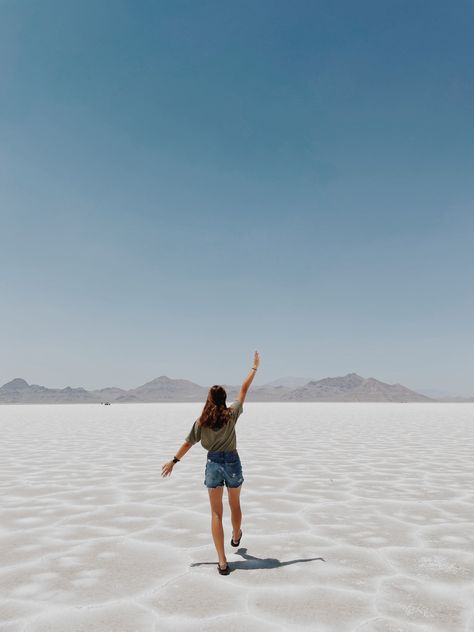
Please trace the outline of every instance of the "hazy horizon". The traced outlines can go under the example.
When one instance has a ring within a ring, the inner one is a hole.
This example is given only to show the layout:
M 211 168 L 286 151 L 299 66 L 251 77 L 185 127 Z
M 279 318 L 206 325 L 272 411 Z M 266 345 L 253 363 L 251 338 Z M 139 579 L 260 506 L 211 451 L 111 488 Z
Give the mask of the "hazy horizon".
M 0 5 L 0 66 L 2 70 L 0 109 L 1 264 L 0 383 L 19 377 L 48 387 L 81 386 L 89 390 L 109 386 L 132 388 L 163 374 L 204 384 L 241 382 L 252 365 L 254 349 L 262 355 L 256 386 L 291 374 L 312 379 L 356 373 L 416 390 L 474 396 L 473 277 L 474 67 L 473 4 L 341 2 L 275 2 L 133 3 L 129 1 L 68 3 L 46 0 L 42 3 L 5 1 Z
M 116 384 L 108 383 L 104 385 L 87 387 L 82 384 L 73 384 L 69 383 L 60 385 L 53 385 L 33 382 L 21 376 L 16 376 L 4 382 L 0 382 L 0 387 L 16 379 L 23 379 L 30 385 L 44 386 L 48 388 L 64 388 L 69 387 L 76 388 L 83 387 L 89 391 L 100 390 L 106 388 L 115 387 L 127 390 L 132 390 L 163 376 L 159 375 L 149 379 L 139 384 L 119 386 Z M 274 382 L 282 383 L 293 388 L 305 384 L 309 381 L 316 381 L 328 378 L 345 377 L 324 375 L 319 377 L 289 376 L 281 376 L 272 380 L 265 381 L 254 379 L 251 386 L 265 386 Z M 445 390 L 441 390 L 412 386 L 399 381 L 394 383 L 398 383 L 416 392 L 432 397 L 473 397 L 473 393 L 449 392 Z M 205 387 L 212 386 L 211 382 L 207 383 L 202 381 L 188 380 L 198 385 Z M 189 380 L 184 376 L 172 376 L 163 374 L 170 379 L 180 379 Z M 241 382 L 232 383 L 220 381 L 228 386 L 238 387 Z M 380 379 L 376 376 L 368 375 L 360 377 Z M 290 383 L 295 380 L 302 381 L 296 386 Z

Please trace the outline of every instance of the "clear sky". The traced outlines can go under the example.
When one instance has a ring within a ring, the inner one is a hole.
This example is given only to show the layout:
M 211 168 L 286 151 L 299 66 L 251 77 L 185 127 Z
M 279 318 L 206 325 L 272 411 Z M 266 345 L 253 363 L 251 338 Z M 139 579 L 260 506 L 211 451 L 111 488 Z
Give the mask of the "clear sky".
M 256 385 L 290 374 L 316 379 L 350 372 L 446 393 L 474 394 L 474 168 L 474 3 L 438 1 L 230 0 L 201 1 L 45 0 L 0 0 L 0 352 L 0 384 L 18 376 L 46 386 L 133 387 L 160 375 L 193 380 L 203 385 L 239 383 L 250 368 L 255 348 L 262 354 Z

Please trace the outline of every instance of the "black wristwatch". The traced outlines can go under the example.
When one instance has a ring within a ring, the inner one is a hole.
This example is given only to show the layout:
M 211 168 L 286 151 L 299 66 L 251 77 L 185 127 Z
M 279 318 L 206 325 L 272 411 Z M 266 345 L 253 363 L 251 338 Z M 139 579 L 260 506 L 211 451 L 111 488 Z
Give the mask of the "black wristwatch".
M 176 463 L 180 461 L 180 459 L 178 459 L 175 455 L 173 458 L 173 463 Z

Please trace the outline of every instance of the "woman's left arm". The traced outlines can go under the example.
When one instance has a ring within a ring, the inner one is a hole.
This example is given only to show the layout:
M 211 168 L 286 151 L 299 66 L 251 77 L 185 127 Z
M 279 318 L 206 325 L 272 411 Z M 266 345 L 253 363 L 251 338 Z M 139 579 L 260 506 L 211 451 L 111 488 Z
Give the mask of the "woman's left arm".
M 185 441 L 179 449 L 175 456 L 180 460 L 189 450 L 193 444 Z M 175 464 L 172 460 L 162 465 L 162 478 L 170 475 Z

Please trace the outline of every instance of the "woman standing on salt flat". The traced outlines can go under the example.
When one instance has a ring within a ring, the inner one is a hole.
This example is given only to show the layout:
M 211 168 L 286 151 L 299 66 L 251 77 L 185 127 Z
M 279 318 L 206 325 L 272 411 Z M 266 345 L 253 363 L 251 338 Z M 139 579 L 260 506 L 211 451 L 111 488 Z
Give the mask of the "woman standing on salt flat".
M 162 476 L 170 475 L 176 462 L 178 462 L 196 442 L 200 441 L 203 448 L 207 450 L 207 458 L 204 483 L 208 489 L 212 519 L 212 535 L 219 559 L 218 570 L 220 574 L 227 575 L 230 571 L 227 563 L 224 546 L 224 534 L 222 522 L 223 508 L 223 485 L 227 486 L 233 533 L 231 545 L 235 547 L 239 545 L 242 535 L 240 497 L 241 486 L 244 481 L 240 459 L 236 445 L 235 425 L 239 416 L 243 411 L 243 402 L 259 365 L 259 354 L 255 350 L 253 367 L 241 387 L 239 395 L 230 407 L 226 406 L 226 391 L 221 385 L 215 385 L 210 388 L 202 413 L 194 423 L 184 442 L 172 460 L 162 466 Z M 236 533 L 239 538 L 234 540 Z

